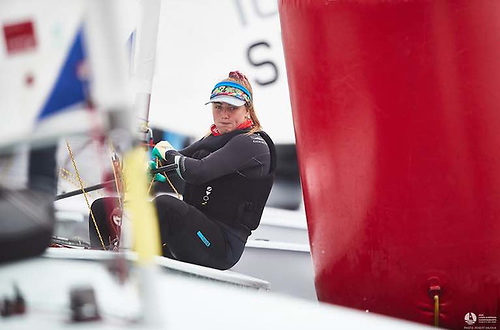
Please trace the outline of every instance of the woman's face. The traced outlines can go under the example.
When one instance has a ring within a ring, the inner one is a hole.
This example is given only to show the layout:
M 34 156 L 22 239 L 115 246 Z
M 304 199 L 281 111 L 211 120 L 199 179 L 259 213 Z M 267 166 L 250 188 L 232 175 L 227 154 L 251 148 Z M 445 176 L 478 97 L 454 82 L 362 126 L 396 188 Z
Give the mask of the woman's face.
M 223 134 L 230 132 L 234 130 L 241 124 L 245 122 L 247 118 L 246 117 L 249 113 L 245 105 L 239 106 L 234 106 L 227 103 L 221 102 L 212 102 L 212 108 L 214 123 L 219 132 Z

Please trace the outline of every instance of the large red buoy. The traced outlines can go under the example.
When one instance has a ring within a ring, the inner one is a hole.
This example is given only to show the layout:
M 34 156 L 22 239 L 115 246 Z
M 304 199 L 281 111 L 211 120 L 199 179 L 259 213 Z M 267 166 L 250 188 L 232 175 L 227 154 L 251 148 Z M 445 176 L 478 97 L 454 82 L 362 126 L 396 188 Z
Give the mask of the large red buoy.
M 480 326 L 497 327 L 500 310 L 500 25 L 500 1 L 473 1 L 279 0 L 279 9 L 294 123 L 318 298 L 323 301 L 447 328 L 461 329 Z

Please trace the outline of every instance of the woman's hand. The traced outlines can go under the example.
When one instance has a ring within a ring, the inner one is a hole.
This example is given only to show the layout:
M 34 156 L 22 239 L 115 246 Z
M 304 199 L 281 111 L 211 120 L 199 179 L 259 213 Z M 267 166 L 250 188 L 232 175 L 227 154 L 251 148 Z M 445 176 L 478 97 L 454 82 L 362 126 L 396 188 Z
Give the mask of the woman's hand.
M 166 159 L 166 153 L 170 150 L 176 150 L 172 146 L 168 141 L 159 141 L 155 146 L 152 151 L 152 156 L 155 157 L 159 158 L 160 160 L 165 161 Z
M 151 173 L 152 171 L 158 169 L 157 164 L 155 160 L 151 160 L 148 164 L 148 176 L 151 181 L 153 175 L 154 175 L 153 180 L 159 182 L 166 182 L 166 177 L 163 175 L 159 173 L 153 174 Z

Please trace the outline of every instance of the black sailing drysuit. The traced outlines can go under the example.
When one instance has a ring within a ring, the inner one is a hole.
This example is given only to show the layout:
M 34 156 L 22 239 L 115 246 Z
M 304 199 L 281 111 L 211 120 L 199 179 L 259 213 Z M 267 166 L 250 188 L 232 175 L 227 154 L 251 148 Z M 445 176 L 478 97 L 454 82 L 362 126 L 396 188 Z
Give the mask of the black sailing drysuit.
M 182 201 L 169 195 L 160 195 L 154 199 L 157 209 L 164 256 L 219 269 L 227 269 L 233 266 L 240 258 L 249 235 L 259 224 L 262 213 L 273 183 L 276 166 L 276 152 L 273 142 L 266 133 L 260 132 L 248 135 L 249 129 L 237 130 L 221 135 L 210 135 L 177 152 L 173 151 L 166 152 L 167 163 L 178 163 L 178 175 L 186 182 Z M 103 208 L 103 203 L 98 200 L 92 205 L 97 214 Z M 95 231 L 90 223 L 91 234 Z M 94 238 L 94 245 L 99 242 Z

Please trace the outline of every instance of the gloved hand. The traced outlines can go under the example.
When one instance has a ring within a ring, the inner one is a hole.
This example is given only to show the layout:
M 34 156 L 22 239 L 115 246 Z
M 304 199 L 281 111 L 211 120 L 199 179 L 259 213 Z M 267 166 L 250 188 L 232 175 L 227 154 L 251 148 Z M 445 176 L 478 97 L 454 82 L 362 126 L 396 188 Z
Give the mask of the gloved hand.
M 165 161 L 166 159 L 166 153 L 170 150 L 176 150 L 172 146 L 168 141 L 159 141 L 155 146 L 152 151 L 152 156 L 154 157 L 158 157 L 160 160 Z
M 156 161 L 153 160 L 149 162 L 148 169 L 148 176 L 150 179 L 151 180 L 152 175 L 150 174 L 151 172 L 151 170 L 155 170 L 158 168 L 157 165 Z M 165 182 L 166 182 L 166 177 L 163 175 L 159 173 L 158 173 L 154 175 L 154 181 Z

